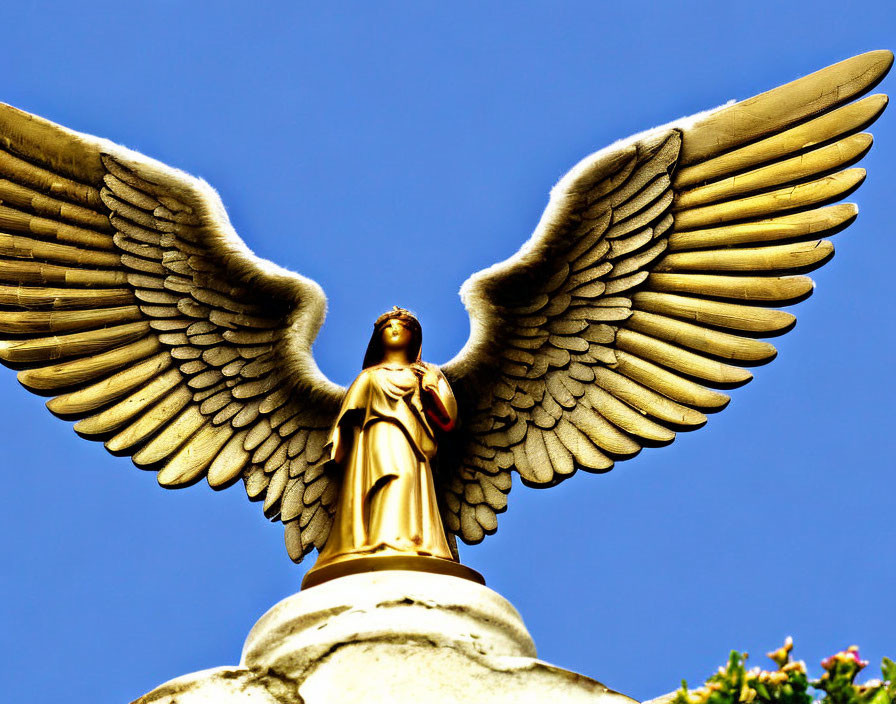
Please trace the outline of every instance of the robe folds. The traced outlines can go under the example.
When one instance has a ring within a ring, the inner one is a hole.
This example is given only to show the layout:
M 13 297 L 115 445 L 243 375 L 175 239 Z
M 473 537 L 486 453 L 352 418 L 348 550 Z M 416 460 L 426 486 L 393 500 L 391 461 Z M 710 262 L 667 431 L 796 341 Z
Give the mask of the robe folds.
M 343 473 L 336 513 L 329 538 L 317 561 L 317 566 L 336 561 L 375 554 L 427 555 L 453 560 L 445 535 L 438 507 L 430 462 L 437 450 L 432 414 L 440 418 L 440 424 L 453 424 L 455 404 L 450 386 L 435 366 L 439 382 L 422 391 L 420 380 L 409 366 L 397 364 L 380 364 L 363 370 L 348 390 L 328 441 L 329 460 L 342 465 Z

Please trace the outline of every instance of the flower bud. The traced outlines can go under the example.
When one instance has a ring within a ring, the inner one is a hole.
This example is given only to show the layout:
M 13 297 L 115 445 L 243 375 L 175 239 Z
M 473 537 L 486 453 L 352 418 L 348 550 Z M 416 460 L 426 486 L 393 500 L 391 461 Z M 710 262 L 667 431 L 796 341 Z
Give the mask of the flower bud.
M 793 642 L 792 637 L 788 636 L 783 646 L 775 651 L 766 654 L 767 656 L 777 664 L 779 668 L 783 668 L 790 660 L 790 653 L 793 648 Z

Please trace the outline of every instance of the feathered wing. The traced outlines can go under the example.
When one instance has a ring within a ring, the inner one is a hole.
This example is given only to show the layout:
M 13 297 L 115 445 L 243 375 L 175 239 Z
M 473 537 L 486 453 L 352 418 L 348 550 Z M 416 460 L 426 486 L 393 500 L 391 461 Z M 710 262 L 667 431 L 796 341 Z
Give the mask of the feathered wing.
M 255 257 L 234 232 L 216 193 L 204 182 L 104 140 L 79 134 L 0 104 L 0 361 L 19 370 L 18 379 L 28 390 L 54 397 L 46 404 L 55 415 L 80 421 L 74 426 L 81 436 L 103 440 L 112 453 L 130 455 L 139 468 L 157 470 L 159 484 L 172 488 L 190 485 L 204 477 L 217 489 L 243 478 L 250 499 L 263 501 L 265 515 L 284 521 L 288 551 L 296 562 L 314 547 L 321 548 L 328 534 L 337 490 L 317 464 L 344 391 L 321 375 L 311 356 L 311 345 L 323 320 L 327 300 L 317 283 Z
M 671 443 L 677 431 L 701 427 L 708 413 L 723 409 L 730 398 L 718 390 L 740 385 L 752 379 L 747 367 L 769 362 L 777 353 L 770 343 L 757 339 L 787 332 L 795 316 L 773 308 L 801 300 L 812 292 L 812 279 L 798 275 L 824 264 L 834 252 L 830 242 L 818 238 L 849 225 L 858 213 L 854 204 L 830 205 L 861 185 L 865 171 L 849 167 L 869 150 L 872 136 L 860 132 L 886 108 L 886 95 L 876 95 L 850 103 L 884 77 L 893 60 L 890 51 L 863 54 L 761 95 L 632 138 L 586 158 L 558 183 L 533 237 L 514 257 L 470 277 L 460 292 L 471 317 L 471 336 L 463 350 L 443 368 L 460 401 L 459 433 L 440 459 L 446 526 L 469 544 L 497 530 L 496 514 L 504 510 L 514 469 L 527 485 L 542 487 L 556 484 L 580 469 L 602 473 L 645 446 Z

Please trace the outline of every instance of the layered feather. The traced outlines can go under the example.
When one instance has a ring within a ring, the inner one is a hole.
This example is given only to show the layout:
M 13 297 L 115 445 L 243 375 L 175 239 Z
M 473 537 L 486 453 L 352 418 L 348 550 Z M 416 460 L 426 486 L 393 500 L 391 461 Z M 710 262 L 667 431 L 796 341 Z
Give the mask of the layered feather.
M 0 361 L 19 369 L 19 380 L 30 390 L 53 397 L 47 404 L 52 413 L 77 422 L 75 429 L 83 436 L 104 441 L 111 453 L 132 455 L 136 466 L 158 472 L 159 483 L 172 489 L 206 478 L 216 490 L 243 478 L 250 497 L 263 502 L 265 515 L 284 518 L 290 555 L 296 560 L 326 540 L 336 499 L 327 474 L 316 477 L 311 494 L 304 489 L 309 468 L 319 461 L 322 444 L 344 391 L 324 378 L 309 353 L 324 315 L 325 299 L 316 283 L 256 258 L 234 233 L 216 193 L 203 182 L 103 140 L 75 133 L 7 106 L 0 106 Z M 282 511 L 287 493 L 300 505 Z M 310 511 L 317 517 L 302 524 L 298 517 Z
M 857 56 L 762 95 L 637 136 L 586 158 L 558 183 L 532 239 L 513 257 L 471 277 L 460 291 L 471 318 L 471 337 L 461 352 L 443 368 L 460 399 L 461 427 L 451 452 L 460 469 L 443 490 L 447 525 L 465 541 L 474 544 L 496 529 L 495 514 L 505 509 L 512 470 L 529 486 L 552 486 L 580 469 L 602 472 L 646 446 L 671 443 L 677 431 L 697 428 L 729 402 L 725 390 L 750 381 L 749 367 L 769 362 L 777 354 L 772 344 L 756 338 L 778 335 L 793 327 L 793 315 L 774 309 L 808 297 L 814 284 L 804 274 L 825 263 L 834 254 L 831 243 L 820 238 L 852 223 L 857 211 L 853 204 L 829 205 L 859 187 L 865 171 L 850 167 L 872 147 L 871 135 L 860 132 L 881 114 L 888 100 L 880 94 L 852 102 L 883 78 L 893 60 L 885 50 Z

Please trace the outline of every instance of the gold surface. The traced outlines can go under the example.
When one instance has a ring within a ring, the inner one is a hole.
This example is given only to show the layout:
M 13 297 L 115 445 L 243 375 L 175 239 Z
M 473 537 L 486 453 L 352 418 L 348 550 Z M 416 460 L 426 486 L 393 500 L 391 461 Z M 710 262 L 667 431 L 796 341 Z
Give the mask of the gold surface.
M 789 313 L 772 309 L 762 308 L 655 292 L 645 292 L 636 293 L 632 300 L 640 310 L 686 320 L 711 326 L 759 333 L 763 332 L 771 333 L 790 327 L 795 321 L 795 316 Z
M 774 190 L 761 194 L 681 211 L 676 214 L 676 225 L 683 230 L 699 228 L 715 224 L 766 216 L 779 212 L 809 207 L 838 199 L 862 183 L 865 177 L 865 169 L 853 168 L 812 181 Z
M 804 270 L 822 262 L 833 254 L 833 246 L 829 241 L 819 240 L 765 247 L 730 249 L 715 251 L 682 252 L 668 255 L 659 262 L 653 270 L 659 272 L 681 270 L 702 271 L 741 271 L 746 272 L 765 271 Z
M 16 369 L 24 387 L 47 396 L 50 411 L 75 423 L 76 432 L 156 473 L 162 487 L 183 487 L 205 478 L 217 490 L 240 480 L 267 517 L 283 522 L 288 553 L 295 562 L 316 548 L 320 556 L 305 585 L 363 569 L 419 569 L 482 579 L 455 562 L 454 538 L 474 544 L 495 531 L 516 471 L 527 485 L 550 487 L 582 470 L 603 472 L 647 446 L 670 443 L 680 431 L 698 428 L 730 401 L 724 390 L 750 380 L 749 368 L 772 360 L 776 348 L 759 338 L 788 332 L 796 318 L 771 306 L 787 306 L 811 294 L 813 283 L 805 274 L 829 261 L 834 248 L 826 239 L 853 222 L 858 209 L 851 203 L 831 204 L 861 186 L 865 170 L 851 167 L 873 147 L 867 129 L 887 106 L 885 94 L 860 98 L 883 78 L 893 61 L 889 51 L 859 55 L 768 92 L 622 141 L 583 160 L 556 186 L 535 235 L 516 255 L 468 279 L 462 294 L 471 317 L 471 337 L 456 358 L 440 368 L 419 361 L 420 326 L 407 312 L 395 311 L 378 320 L 362 373 L 348 391 L 321 374 L 310 352 L 327 304 L 319 285 L 256 258 L 235 234 L 218 197 L 205 183 L 115 145 L 0 104 L 0 361 Z
M 810 121 L 768 137 L 759 141 L 688 167 L 676 170 L 674 181 L 677 188 L 684 189 L 699 183 L 713 180 L 748 169 L 757 164 L 768 163 L 799 152 L 807 148 L 853 132 L 874 121 L 886 107 L 888 99 L 885 94 L 871 96 L 832 111 Z
M 150 329 L 147 322 L 141 321 L 101 329 L 67 334 L 49 338 L 30 339 L 10 341 L 0 341 L 0 360 L 19 363 L 81 356 L 103 352 L 142 338 Z
M 858 210 L 854 204 L 847 203 L 834 205 L 798 213 L 705 229 L 678 232 L 674 232 L 669 236 L 668 249 L 674 251 L 693 249 L 708 249 L 712 251 L 722 251 L 722 248 L 738 245 L 782 241 L 812 237 L 850 224 L 856 217 Z
M 756 362 L 767 361 L 775 355 L 775 348 L 769 343 L 720 332 L 705 327 L 668 318 L 664 316 L 636 310 L 629 319 L 627 328 L 671 343 L 735 361 Z
M 171 366 L 171 358 L 167 353 L 162 352 L 135 365 L 76 391 L 58 396 L 47 402 L 48 409 L 59 416 L 78 416 L 105 406 L 130 391 L 160 378 L 159 375 Z
M 688 165 L 770 134 L 841 105 L 869 90 L 886 74 L 893 62 L 893 54 L 885 50 L 878 50 L 852 57 L 802 78 L 759 95 L 713 112 L 691 129 L 682 150 L 682 162 Z
M 478 572 L 460 563 L 433 557 L 410 555 L 390 555 L 377 557 L 353 557 L 321 567 L 316 566 L 307 572 L 302 582 L 302 589 L 311 588 L 333 579 L 358 573 L 393 570 L 403 570 L 418 571 L 457 577 L 485 585 L 485 580 Z
M 693 294 L 697 296 L 709 296 L 748 301 L 769 302 L 782 302 L 795 299 L 810 293 L 814 285 L 810 278 L 802 276 L 786 277 L 722 276 L 699 274 L 656 273 L 650 275 L 647 279 L 649 290 L 664 292 Z
M 851 164 L 866 154 L 873 144 L 871 134 L 861 133 L 810 151 L 748 171 L 684 191 L 676 198 L 676 208 L 682 210 L 762 191 L 777 186 L 790 183 Z

